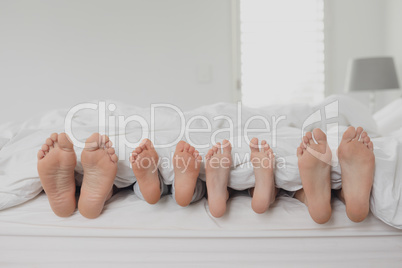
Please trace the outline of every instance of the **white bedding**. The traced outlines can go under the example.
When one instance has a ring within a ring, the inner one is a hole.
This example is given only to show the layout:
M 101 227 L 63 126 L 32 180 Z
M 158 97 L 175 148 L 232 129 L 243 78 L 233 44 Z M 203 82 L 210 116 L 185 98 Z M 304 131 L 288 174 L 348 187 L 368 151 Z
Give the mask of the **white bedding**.
M 227 215 L 217 220 L 210 215 L 205 198 L 185 209 L 177 206 L 171 196 L 164 196 L 157 205 L 150 205 L 139 199 L 129 190 L 123 190 L 106 203 L 105 210 L 99 218 L 92 220 L 84 219 L 77 210 L 70 218 L 59 218 L 52 213 L 45 194 L 41 194 L 26 203 L 0 212 L 0 266 L 14 265 L 48 267 L 70 267 L 74 265 L 89 267 L 131 266 L 135 264 L 146 265 L 180 266 L 222 264 L 232 267 L 256 265 L 260 266 L 273 265 L 305 267 L 317 266 L 362 265 L 395 267 L 402 261 L 402 231 L 386 225 L 371 214 L 361 223 L 353 223 L 346 216 L 344 204 L 337 199 L 333 199 L 333 216 L 327 224 L 323 225 L 316 224 L 309 216 L 306 206 L 298 201 L 288 197 L 280 197 L 273 205 L 267 213 L 260 215 L 254 213 L 251 208 L 251 198 L 241 193 L 229 200 Z
M 311 107 L 307 105 L 279 106 L 256 109 L 242 108 L 241 123 L 237 118 L 237 105 L 219 104 L 199 108 L 184 114 L 186 120 L 198 114 L 210 119 L 212 130 L 224 129 L 228 127 L 228 122 L 224 120 L 213 120 L 215 116 L 222 115 L 233 119 L 235 129 L 244 129 L 247 119 L 254 115 L 263 115 L 273 125 L 272 116 L 286 115 L 287 118 L 278 124 L 277 145 L 273 147 L 276 157 L 286 160 L 286 168 L 277 168 L 275 172 L 276 185 L 287 190 L 296 190 L 302 187 L 298 172 L 295 151 L 301 140 L 301 130 L 306 119 L 320 109 L 325 111 L 322 116 L 333 120 L 331 125 L 327 130 L 333 155 L 336 156 L 336 149 L 339 139 L 337 135 L 335 122 L 341 130 L 350 125 L 364 127 L 375 143 L 376 170 L 371 202 L 371 209 L 374 215 L 388 224 L 402 229 L 402 181 L 402 160 L 401 133 L 393 133 L 392 137 L 379 137 L 376 122 L 372 119 L 364 106 L 348 98 L 340 96 L 334 96 L 327 99 L 318 107 Z M 20 204 L 37 196 L 42 190 L 36 168 L 36 153 L 47 137 L 54 132 L 65 132 L 64 121 L 67 110 L 58 110 L 28 121 L 23 124 L 8 124 L 0 126 L 0 198 L 0 210 Z M 121 144 L 122 135 L 126 139 L 132 141 L 131 147 L 136 147 L 142 138 L 140 125 L 131 123 L 124 129 L 120 128 L 118 134 L 108 131 L 109 135 L 114 142 L 119 156 L 118 171 L 115 183 L 118 187 L 124 187 L 136 182 L 129 164 L 128 155 L 133 149 Z M 233 153 L 241 157 L 234 159 L 229 186 L 241 190 L 254 186 L 254 178 L 252 168 L 247 157 L 249 150 L 247 142 L 242 140 L 240 144 L 237 143 L 239 136 L 234 133 L 231 141 L 234 146 Z M 155 132 L 146 132 L 147 135 L 155 135 L 154 143 L 158 144 L 175 139 L 179 134 L 180 119 L 174 110 L 158 108 Z M 82 143 L 91 133 L 99 131 L 96 112 L 86 110 L 77 114 L 73 119 L 73 133 Z M 116 104 L 117 109 L 113 112 L 107 111 L 106 117 L 120 115 L 140 115 L 150 124 L 150 110 L 112 102 L 107 102 Z M 209 132 L 190 135 L 191 141 L 208 145 L 204 148 L 197 148 L 203 156 L 212 144 Z M 340 187 L 340 170 L 335 157 L 332 172 L 332 186 L 335 190 Z M 167 185 L 173 182 L 173 168 L 170 166 L 159 169 Z M 167 148 L 157 149 L 160 157 L 170 158 L 174 149 L 173 145 Z M 250 134 L 249 138 L 256 136 L 272 142 L 272 132 L 261 134 Z M 81 173 L 80 158 L 81 149 L 76 147 L 78 162 L 76 170 Z M 321 122 L 309 124 L 304 130 L 311 130 L 315 127 L 322 127 Z M 252 121 L 251 128 L 263 128 L 262 121 Z M 229 132 L 221 132 L 216 139 L 229 138 Z M 191 127 L 206 128 L 201 122 L 194 121 Z M 205 178 L 203 168 L 201 168 L 201 178 Z

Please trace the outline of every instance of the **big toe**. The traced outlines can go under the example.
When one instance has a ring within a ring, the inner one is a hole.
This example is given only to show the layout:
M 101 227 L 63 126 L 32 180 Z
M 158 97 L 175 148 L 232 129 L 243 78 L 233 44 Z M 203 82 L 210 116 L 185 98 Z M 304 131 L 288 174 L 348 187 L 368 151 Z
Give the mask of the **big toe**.
M 72 149 L 73 147 L 73 145 L 71 141 L 70 140 L 70 139 L 66 133 L 62 133 L 58 135 L 58 142 L 60 147 L 64 149 Z
M 229 141 L 225 139 L 222 143 L 223 153 L 231 153 L 232 149 L 230 141 Z
M 326 142 L 327 141 L 327 137 L 326 135 L 321 129 L 317 128 L 313 130 L 314 139 L 316 140 L 318 144 L 321 144 Z
M 356 135 L 356 131 L 355 127 L 351 126 L 344 132 L 342 139 L 348 141 L 352 140 Z
M 85 148 L 88 149 L 97 149 L 99 148 L 102 141 L 102 136 L 98 133 L 94 133 L 86 140 L 85 144 Z
M 179 141 L 176 147 L 175 153 L 176 152 L 183 152 L 187 143 L 185 141 L 181 140 L 182 141 Z

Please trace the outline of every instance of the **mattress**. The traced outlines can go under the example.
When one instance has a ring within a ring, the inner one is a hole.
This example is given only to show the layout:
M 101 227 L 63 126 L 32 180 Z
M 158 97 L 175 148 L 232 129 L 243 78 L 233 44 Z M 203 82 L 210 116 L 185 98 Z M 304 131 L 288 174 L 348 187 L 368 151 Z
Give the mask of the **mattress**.
M 184 208 L 177 205 L 170 195 L 163 197 L 157 205 L 150 205 L 136 197 L 132 190 L 123 190 L 111 198 L 107 203 L 101 216 L 93 220 L 89 220 L 81 216 L 77 210 L 70 218 L 59 218 L 52 213 L 45 194 L 41 194 L 31 201 L 13 208 L 0 211 L 0 266 L 14 265 L 28 265 L 46 267 L 79 265 L 98 267 L 114 265 L 129 266 L 136 263 L 145 266 L 163 265 L 186 266 L 192 264 L 205 265 L 209 264 L 233 266 L 276 264 L 291 266 L 358 264 L 398 266 L 402 261 L 402 231 L 386 225 L 371 214 L 361 223 L 353 223 L 346 216 L 344 204 L 337 199 L 332 199 L 333 213 L 331 220 L 327 224 L 319 225 L 312 221 L 304 204 L 295 199 L 284 196 L 278 198 L 268 212 L 260 215 L 253 212 L 251 208 L 251 198 L 244 193 L 238 193 L 229 200 L 227 212 L 224 217 L 217 219 L 211 216 L 205 199 Z

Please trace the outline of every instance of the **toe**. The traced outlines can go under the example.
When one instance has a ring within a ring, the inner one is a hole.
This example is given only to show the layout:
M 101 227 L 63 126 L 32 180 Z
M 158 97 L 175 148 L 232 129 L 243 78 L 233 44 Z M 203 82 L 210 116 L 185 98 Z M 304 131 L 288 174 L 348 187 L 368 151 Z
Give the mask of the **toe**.
M 219 154 L 223 153 L 222 152 L 222 146 L 220 142 L 219 141 L 216 145 L 217 149 L 216 153 Z
M 313 138 L 310 138 L 309 141 L 308 145 L 312 145 L 316 144 Z
M 189 145 L 191 144 L 185 143 L 184 148 L 184 152 L 188 152 L 191 146 Z
M 58 133 L 52 133 L 50 137 L 53 141 L 54 142 L 56 142 L 58 139 Z
M 306 132 L 305 136 L 306 136 L 309 141 L 312 139 L 312 133 L 310 132 Z
M 364 139 L 362 139 L 365 145 L 368 145 L 369 141 L 370 143 L 370 139 L 367 135 Z
M 212 147 L 213 153 L 213 154 L 217 154 L 218 152 L 218 147 L 219 149 L 218 144 L 216 144 Z
M 212 149 L 210 149 L 207 154 L 206 153 L 205 159 L 208 160 L 211 158 L 214 153 L 214 150 Z
M 102 146 L 106 146 L 106 145 L 109 141 L 109 137 L 106 135 L 102 135 L 101 138 L 101 144 Z
M 314 139 L 316 140 L 318 144 L 326 143 L 327 139 L 327 136 L 326 135 L 321 129 L 317 128 L 313 130 Z
M 49 146 L 47 144 L 43 144 L 41 148 L 41 150 L 45 152 L 49 151 Z
M 139 155 L 134 151 L 133 151 L 130 157 L 130 161 L 133 162 L 135 162 L 137 159 Z
M 53 146 L 54 142 L 51 138 L 47 138 L 46 141 L 46 145 L 50 146 L 49 147 Z
M 363 128 L 362 127 L 358 127 L 356 131 L 356 134 L 354 139 L 356 140 L 360 140 L 361 135 L 363 131 Z
M 265 141 L 267 140 L 262 140 L 261 145 L 263 151 L 265 152 L 269 152 L 270 148 L 269 144 Z
M 145 147 L 149 150 L 154 148 L 153 143 L 152 144 L 151 140 L 147 139 L 144 140 L 146 140 L 145 143 Z
M 111 155 L 110 156 L 110 157 L 112 161 L 112 162 L 117 163 L 118 159 L 117 155 L 115 154 Z
M 85 145 L 85 149 L 94 150 L 98 149 L 101 143 L 102 139 L 101 135 L 98 133 L 94 133 L 87 139 Z
M 188 149 L 189 154 L 193 155 L 195 151 L 195 148 L 192 146 L 190 146 L 189 151 Z
M 181 141 L 177 144 L 176 149 L 175 151 L 178 152 L 183 152 L 184 148 L 186 144 L 186 143 L 185 141 Z
M 367 132 L 363 131 L 361 134 L 359 141 L 363 142 L 364 143 L 365 138 L 367 138 L 368 137 Z
M 194 158 L 198 159 L 199 153 L 196 149 L 193 154 Z
M 368 148 L 372 151 L 373 151 L 373 143 L 371 140 L 368 144 Z
M 259 138 L 252 138 L 251 142 L 250 140 L 250 146 L 249 144 L 251 152 L 259 152 L 258 139 Z
M 301 147 L 305 149 L 307 146 L 308 143 L 309 145 L 309 140 L 305 135 L 303 138 L 303 143 L 302 141 L 303 147 Z
M 115 149 L 111 147 L 107 149 L 107 153 L 111 155 L 114 154 L 115 154 Z
M 111 148 L 113 145 L 112 141 L 109 140 L 105 145 L 105 148 Z
M 342 139 L 346 141 L 351 141 L 356 135 L 356 129 L 352 126 L 350 126 L 344 133 Z
M 137 155 L 141 153 L 143 151 L 142 147 L 137 147 L 135 150 L 135 152 Z
M 70 140 L 70 139 L 66 133 L 62 133 L 58 135 L 58 143 L 61 148 L 66 149 L 73 149 L 73 144 Z
M 272 153 L 272 150 L 268 144 L 266 144 L 263 146 L 263 150 L 265 154 L 266 152 L 266 155 L 268 155 Z
M 303 152 L 303 150 L 301 146 L 297 148 L 297 157 L 298 157 L 302 156 Z
M 228 140 L 224 139 L 222 143 L 223 153 L 231 153 L 232 147 L 231 148 L 231 144 Z
M 40 161 L 40 159 L 44 158 L 45 154 L 46 153 L 42 150 L 39 150 L 37 154 L 37 157 Z

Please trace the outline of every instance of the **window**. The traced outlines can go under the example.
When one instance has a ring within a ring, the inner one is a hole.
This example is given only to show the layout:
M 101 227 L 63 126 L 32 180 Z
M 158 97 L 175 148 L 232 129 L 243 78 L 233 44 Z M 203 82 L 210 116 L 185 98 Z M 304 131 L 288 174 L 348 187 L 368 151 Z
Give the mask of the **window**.
M 301 102 L 317 102 L 324 99 L 324 0 L 240 0 L 240 49 L 242 101 L 246 106 L 257 107 L 273 104 L 279 104 Z

